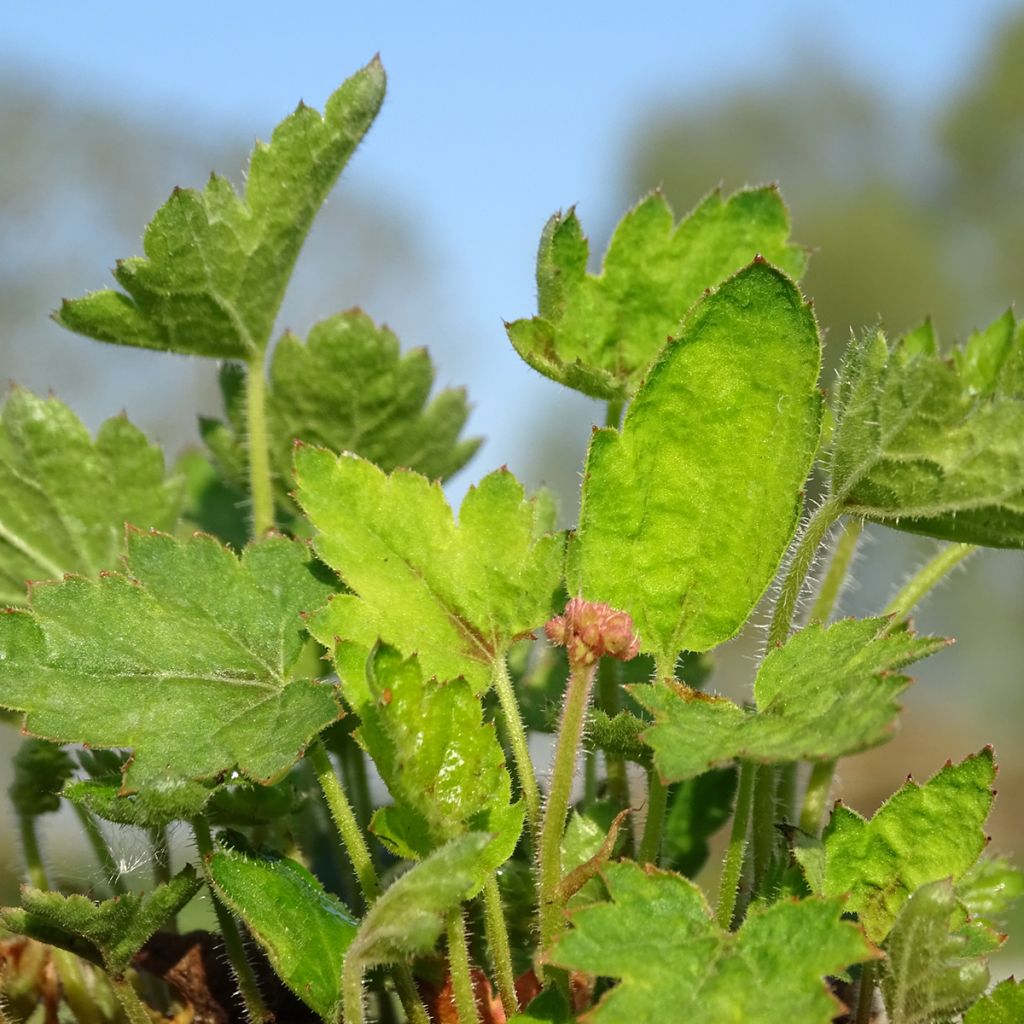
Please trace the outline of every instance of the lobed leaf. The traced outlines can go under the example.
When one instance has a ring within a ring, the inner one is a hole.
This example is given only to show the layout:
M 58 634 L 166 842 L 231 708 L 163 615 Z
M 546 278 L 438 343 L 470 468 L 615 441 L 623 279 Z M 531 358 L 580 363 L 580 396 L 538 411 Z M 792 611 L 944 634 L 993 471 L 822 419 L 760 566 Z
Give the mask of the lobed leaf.
M 822 980 L 876 954 L 855 925 L 840 920 L 843 904 L 835 899 L 786 902 L 752 910 L 737 933 L 724 932 L 714 921 L 698 886 L 677 875 L 624 862 L 607 866 L 603 872 L 611 902 L 589 906 L 572 915 L 572 929 L 559 940 L 550 958 L 555 965 L 619 980 L 587 1017 L 596 1024 L 660 1024 L 669 1017 L 695 1024 L 756 1020 L 761 1024 L 829 1024 L 838 1007 Z
M 984 958 L 971 955 L 968 937 L 958 932 L 954 921 L 959 908 L 951 880 L 943 879 L 924 886 L 911 895 L 899 912 L 886 943 L 886 959 L 882 973 L 881 986 L 890 1024 L 933 1024 L 963 1010 L 984 993 L 989 981 L 989 971 Z
M 948 764 L 922 786 L 910 779 L 869 821 L 840 803 L 836 807 L 822 837 L 824 849 L 823 890 L 825 895 L 849 894 L 847 909 L 856 913 L 869 938 L 877 942 L 885 938 L 910 895 L 928 883 L 948 878 L 958 881 L 975 864 L 987 841 L 983 828 L 993 800 L 991 787 L 996 772 L 990 747 L 956 765 Z
M 712 767 L 741 758 L 769 763 L 804 760 L 830 760 L 869 748 L 887 739 L 899 707 L 894 699 L 911 681 L 897 670 L 944 647 L 949 641 L 932 637 L 917 637 L 907 629 L 893 629 L 890 618 L 860 620 L 844 620 L 827 627 L 815 623 L 792 635 L 784 645 L 769 652 L 761 664 L 754 685 L 755 710 L 747 710 L 722 697 L 707 695 L 679 684 L 636 685 L 629 688 L 636 700 L 654 715 L 655 723 L 642 737 L 653 750 L 655 766 L 665 780 L 674 781 L 695 777 Z
M 129 893 L 98 903 L 76 894 L 68 896 L 27 887 L 22 888 L 22 908 L 0 908 L 0 925 L 9 930 L 70 951 L 102 965 L 113 974 L 120 975 L 129 967 L 134 956 L 158 929 L 188 903 L 203 884 L 191 864 L 183 870 L 149 894 Z
M 229 847 L 214 854 L 209 863 L 211 881 L 219 897 L 239 917 L 267 955 L 277 975 L 297 996 L 325 1020 L 337 1020 L 341 1002 L 341 976 L 345 957 L 360 925 L 340 901 L 325 891 L 320 882 L 307 870 L 290 859 Z
M 538 317 L 507 324 L 508 335 L 521 358 L 545 376 L 597 398 L 620 401 L 633 396 L 643 376 L 687 312 L 706 290 L 719 284 L 759 254 L 797 279 L 806 265 L 806 252 L 789 242 L 789 215 L 775 187 L 741 190 L 725 200 L 716 190 L 676 226 L 671 208 L 659 191 L 648 196 L 626 215 L 615 230 L 599 275 L 587 274 L 589 247 L 574 210 L 551 217 L 543 232 L 537 257 Z
M 568 579 L 570 591 L 630 612 L 641 638 L 641 649 L 673 664 L 679 650 L 704 651 L 737 633 L 776 572 L 797 525 L 803 486 L 816 448 L 820 424 L 820 396 L 816 389 L 821 348 L 814 317 L 794 284 L 779 271 L 755 261 L 698 304 L 685 319 L 679 337 L 665 348 L 630 407 L 621 432 L 607 428 L 594 431 L 587 460 L 578 533 L 570 548 Z
M 184 543 L 162 534 L 130 534 L 125 574 L 105 574 L 95 581 L 77 577 L 33 588 L 31 609 L 0 616 L 0 705 L 26 713 L 26 731 L 58 741 L 131 749 L 134 755 L 126 767 L 121 792 L 160 793 L 159 801 L 178 799 L 198 812 L 209 792 L 200 782 L 220 779 L 235 771 L 248 780 L 264 783 L 278 779 L 297 760 L 306 744 L 341 713 L 331 686 L 289 677 L 302 651 L 305 633 L 300 613 L 321 605 L 333 587 L 319 578 L 305 544 L 278 537 L 248 547 L 240 559 L 211 538 L 199 534 Z
M 421 859 L 454 837 L 469 831 L 488 832 L 495 837 L 484 858 L 493 870 L 512 855 L 522 830 L 525 807 L 511 802 L 511 780 L 493 724 L 484 724 L 481 700 L 462 678 L 446 682 L 425 679 L 415 656 L 405 661 L 396 650 L 381 646 L 371 656 L 367 674 L 368 699 L 354 706 L 361 723 L 355 736 L 370 755 L 396 803 L 377 810 L 370 829 L 400 856 Z
M 303 104 L 274 130 L 270 143 L 257 142 L 248 169 L 243 199 L 226 179 L 212 174 L 204 190 L 176 189 L 148 226 L 143 239 L 145 256 L 118 262 L 114 275 L 123 291 L 103 290 L 76 300 L 66 300 L 54 317 L 61 325 L 101 341 L 220 358 L 247 360 L 265 350 L 294 263 L 316 214 L 360 140 L 368 130 L 384 98 L 385 74 L 376 58 L 330 95 L 323 116 Z
M 122 415 L 105 421 L 94 440 L 75 414 L 56 398 L 41 398 L 20 387 L 9 393 L 0 421 L 0 584 L 0 604 L 25 604 L 27 580 L 60 579 L 67 571 L 91 574 L 115 567 L 124 547 L 125 522 L 144 528 L 171 529 L 183 502 L 182 479 L 166 476 L 162 452 Z
M 1013 906 L 1024 894 L 1024 872 L 1014 867 L 1008 858 L 982 856 L 958 882 L 956 888 L 957 897 L 969 915 L 993 926 L 1001 924 Z
M 964 1018 L 964 1024 L 1018 1024 L 1024 1017 L 1024 984 L 1017 982 L 1012 977 L 1005 980 L 995 987 L 992 992 L 978 1001 L 969 1009 Z
M 1019 442 L 1024 429 L 1024 329 L 1009 312 L 944 358 L 939 354 L 936 338 L 929 322 L 890 345 L 879 331 L 852 345 L 841 374 L 831 457 L 832 488 L 848 512 L 896 528 L 949 540 L 1010 548 L 1024 547 L 1024 449 Z
M 329 649 L 342 640 L 338 656 L 339 674 L 355 687 L 363 677 L 366 655 L 379 639 L 407 654 L 416 653 L 424 674 L 444 681 L 463 676 L 476 693 L 487 688 L 494 660 L 502 656 L 512 641 L 544 623 L 552 613 L 561 578 L 563 537 L 550 533 L 548 504 L 525 498 L 523 488 L 505 468 L 491 473 L 465 494 L 457 526 L 439 484 L 412 472 L 397 470 L 389 476 L 364 459 L 301 445 L 295 452 L 297 500 L 318 532 L 314 547 L 323 560 L 338 572 L 352 593 L 338 595 L 309 624 L 310 632 Z

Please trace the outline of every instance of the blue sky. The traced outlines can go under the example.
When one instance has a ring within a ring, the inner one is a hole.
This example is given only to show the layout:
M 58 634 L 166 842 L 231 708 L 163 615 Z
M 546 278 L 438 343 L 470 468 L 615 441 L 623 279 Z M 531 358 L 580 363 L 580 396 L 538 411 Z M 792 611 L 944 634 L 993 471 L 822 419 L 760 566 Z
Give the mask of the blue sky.
M 9 5 L 0 28 L 0 62 L 69 96 L 93 98 L 136 117 L 206 134 L 225 130 L 263 138 L 300 98 L 317 107 L 341 80 L 380 50 L 389 73 L 389 93 L 382 115 L 345 175 L 348 186 L 377 196 L 413 221 L 436 253 L 446 320 L 459 326 L 447 352 L 444 339 L 426 337 L 414 311 L 369 310 L 392 324 L 406 344 L 429 344 L 436 354 L 442 382 L 466 383 L 477 406 L 472 427 L 491 439 L 469 477 L 522 457 L 513 438 L 524 429 L 531 407 L 551 396 L 553 387 L 521 366 L 505 340 L 501 321 L 533 313 L 533 256 L 541 227 L 552 211 L 577 202 L 585 225 L 599 235 L 620 211 L 609 204 L 623 202 L 621 141 L 652 103 L 669 99 L 697 103 L 736 84 L 769 81 L 812 53 L 867 81 L 908 117 L 930 108 L 962 81 L 1000 17 L 1019 5 L 1000 0 L 961 2 L 738 2 L 723 8 L 680 2 L 467 4 L 214 4 L 183 0 L 172 4 L 25 3 Z M 600 415 L 587 404 L 576 403 L 580 417 Z M 104 265 L 129 253 L 108 253 Z

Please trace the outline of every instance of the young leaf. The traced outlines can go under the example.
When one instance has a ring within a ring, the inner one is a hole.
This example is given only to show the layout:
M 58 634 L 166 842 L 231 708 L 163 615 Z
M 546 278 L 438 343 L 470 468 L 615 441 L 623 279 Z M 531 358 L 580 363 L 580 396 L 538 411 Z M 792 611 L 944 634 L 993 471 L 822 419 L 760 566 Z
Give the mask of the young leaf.
M 846 909 L 857 914 L 869 938 L 877 942 L 885 938 L 910 894 L 928 883 L 945 878 L 960 879 L 974 864 L 987 842 L 983 827 L 992 803 L 995 770 L 990 747 L 956 765 L 948 764 L 923 786 L 910 780 L 880 808 L 870 821 L 838 803 L 823 835 L 825 860 L 823 885 L 825 895 L 850 894 Z
M 380 646 L 371 658 L 367 674 L 369 699 L 355 706 L 361 722 L 356 737 L 371 756 L 396 803 L 377 812 L 371 827 L 376 834 L 402 856 L 424 857 L 453 837 L 471 830 L 491 832 L 495 837 L 484 859 L 495 869 L 512 855 L 522 829 L 524 812 L 522 803 L 511 805 L 511 781 L 493 724 L 484 724 L 481 700 L 464 680 L 425 680 L 416 657 L 405 660 L 392 648 Z
M 210 875 L 218 896 L 238 916 L 266 953 L 276 973 L 293 992 L 326 1021 L 337 1021 L 341 1000 L 341 976 L 345 956 L 357 933 L 358 923 L 343 904 L 324 890 L 319 881 L 302 866 L 287 858 L 258 854 L 253 851 L 228 848 L 214 854 L 210 862 Z
M 596 1024 L 634 1024 L 676 1019 L 692 1024 L 720 1024 L 724 1021 L 757 1021 L 761 1024 L 829 1024 L 838 1010 L 822 979 L 875 955 L 856 926 L 840 920 L 842 901 L 810 899 L 799 902 L 784 902 L 751 912 L 737 933 L 724 932 L 714 921 L 699 888 L 680 876 L 624 862 L 607 866 L 603 872 L 612 902 L 587 907 L 572 915 L 572 929 L 559 940 L 550 958 L 555 965 L 620 981 L 587 1016 Z
M 393 963 L 430 952 L 444 929 L 448 914 L 480 887 L 483 871 L 481 857 L 491 838 L 488 834 L 471 833 L 450 842 L 402 876 L 375 902 L 363 919 L 355 940 L 350 947 L 348 956 L 356 958 L 364 969 L 377 964 Z
M 990 972 L 984 959 L 970 955 L 968 939 L 955 930 L 954 919 L 959 908 L 951 881 L 943 879 L 924 886 L 912 895 L 902 907 L 886 942 L 886 957 L 881 985 L 890 1024 L 926 1024 L 945 1019 L 967 1007 L 986 990 Z
M 307 742 L 340 714 L 332 686 L 290 678 L 290 669 L 302 652 L 304 633 L 300 612 L 320 606 L 333 588 L 317 576 L 305 544 L 277 537 L 251 546 L 238 558 L 211 538 L 199 535 L 184 543 L 162 534 L 130 534 L 125 574 L 106 574 L 94 582 L 78 576 L 33 588 L 31 609 L 0 616 L 0 705 L 26 713 L 26 730 L 58 741 L 132 749 L 135 754 L 125 770 L 123 791 L 195 789 L 195 781 L 214 779 L 235 770 L 254 782 L 278 779 L 300 755 Z
M 765 761 L 829 760 L 861 751 L 886 740 L 899 707 L 894 699 L 911 681 L 896 670 L 940 650 L 949 642 L 941 638 L 919 637 L 904 629 L 893 629 L 887 617 L 861 620 L 844 620 L 827 627 L 813 624 L 793 635 L 784 646 L 771 650 L 761 664 L 754 686 L 756 712 L 747 710 L 722 697 L 706 695 L 681 685 L 640 685 L 629 687 L 634 698 L 655 715 L 655 724 L 642 735 L 653 749 L 655 764 L 665 780 L 676 781 L 697 776 L 709 768 L 740 758 Z
M 187 904 L 201 887 L 202 882 L 190 864 L 150 894 L 128 893 L 96 904 L 82 895 L 67 896 L 26 887 L 22 889 L 22 907 L 0 909 L 0 925 L 9 930 L 73 952 L 103 966 L 114 975 L 121 975 L 129 967 L 134 956 L 157 930 Z
M 241 199 L 227 179 L 212 175 L 204 191 L 176 189 L 148 226 L 143 239 L 145 257 L 120 261 L 113 275 L 124 291 L 98 291 L 76 300 L 65 300 L 55 318 L 61 325 L 101 341 L 220 358 L 248 360 L 265 349 L 296 258 L 316 214 L 382 104 L 386 76 L 377 58 L 348 80 L 328 99 L 323 116 L 303 104 L 275 129 L 269 144 L 257 143 L 247 171 L 245 197 Z
M 1015 868 L 1008 858 L 983 856 L 960 880 L 956 887 L 956 896 L 971 917 L 979 919 L 992 926 L 1000 925 L 1015 902 L 1024 895 L 1024 872 Z
M 543 232 L 537 258 L 539 317 L 507 324 L 508 335 L 518 353 L 531 366 L 552 379 L 597 398 L 619 401 L 631 397 L 645 372 L 686 313 L 706 289 L 716 286 L 759 254 L 797 279 L 806 265 L 806 252 L 787 241 L 790 229 L 788 213 L 775 187 L 741 190 L 725 200 L 716 190 L 676 226 L 667 200 L 657 191 L 643 200 L 622 219 L 611 241 L 599 276 L 587 273 L 588 245 L 574 210 L 551 217 Z
M 895 528 L 951 540 L 1000 547 L 1024 547 L 1024 449 L 1019 442 L 1024 429 L 1024 331 L 1009 312 L 943 359 L 929 323 L 900 339 L 890 348 L 880 331 L 852 345 L 842 372 L 831 458 L 832 490 L 849 512 Z
M 75 766 L 68 754 L 59 746 L 46 740 L 29 738 L 23 741 L 14 759 L 14 779 L 8 791 L 16 813 L 22 816 L 33 817 L 59 810 L 62 787 L 74 772 Z
M 995 987 L 992 992 L 974 1004 L 964 1016 L 964 1024 L 1017 1024 L 1024 1019 L 1024 984 L 1016 982 L 1012 977 L 1005 980 Z
M 754 262 L 697 305 L 685 319 L 678 339 L 667 346 L 631 405 L 621 432 L 607 428 L 594 431 L 587 461 L 578 534 L 569 551 L 569 591 L 629 612 L 641 637 L 642 649 L 674 664 L 678 650 L 704 651 L 729 638 L 739 629 L 775 574 L 797 524 L 803 486 L 818 440 L 821 398 L 816 388 L 821 347 L 813 314 L 790 279 L 762 262 Z
M 494 471 L 466 493 L 457 526 L 439 484 L 400 469 L 388 476 L 365 459 L 301 445 L 295 454 L 298 501 L 319 533 L 314 545 L 323 560 L 338 572 L 353 593 L 339 595 L 309 623 L 310 632 L 330 649 L 338 639 L 355 645 L 352 673 L 339 666 L 343 679 L 361 679 L 367 653 L 379 639 L 407 654 L 416 653 L 424 674 L 446 681 L 462 675 L 477 693 L 488 686 L 493 661 L 504 653 L 514 639 L 543 624 L 552 613 L 561 575 L 563 537 L 547 533 L 546 505 L 525 498 L 523 488 L 507 470 Z
M 0 604 L 25 604 L 27 580 L 58 579 L 68 572 L 91 574 L 115 567 L 124 547 L 125 522 L 144 528 L 170 529 L 178 517 L 183 498 L 182 479 L 166 477 L 162 452 L 123 416 L 105 421 L 94 440 L 73 412 L 56 398 L 40 398 L 25 389 L 14 388 L 5 401 L 0 428 Z

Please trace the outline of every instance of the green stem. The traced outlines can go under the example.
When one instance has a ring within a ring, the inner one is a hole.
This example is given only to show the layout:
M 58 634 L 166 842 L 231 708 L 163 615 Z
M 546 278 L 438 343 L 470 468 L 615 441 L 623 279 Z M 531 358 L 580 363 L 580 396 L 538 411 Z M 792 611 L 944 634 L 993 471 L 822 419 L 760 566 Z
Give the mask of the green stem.
M 252 532 L 256 539 L 275 526 L 273 488 L 269 457 L 268 437 L 266 422 L 266 392 L 264 355 L 261 350 L 248 361 L 246 384 L 246 412 L 250 495 L 252 514 Z
M 775 846 L 775 835 L 777 778 L 776 766 L 770 765 L 760 765 L 757 770 L 754 788 L 752 830 L 753 874 L 753 892 L 759 895 L 763 883 L 768 873 Z
M 307 750 L 307 754 L 327 803 L 332 818 L 337 828 L 344 847 L 353 866 L 367 907 L 380 895 L 380 884 L 370 852 L 351 806 L 321 740 L 317 738 Z
M 612 428 L 619 428 L 621 422 L 624 405 L 624 401 L 620 399 L 614 399 L 609 401 L 606 409 L 606 415 L 605 426 Z
M 835 760 L 814 762 L 806 789 L 799 824 L 801 831 L 816 837 L 820 830 L 822 817 L 831 791 L 836 764 Z
M 785 642 L 788 637 L 796 608 L 806 577 L 812 566 L 819 546 L 830 528 L 841 513 L 841 504 L 834 496 L 822 503 L 806 523 L 795 549 L 773 611 L 773 615 L 768 635 L 767 645 L 769 650 Z
M 126 977 L 112 978 L 111 983 L 119 1004 L 124 1012 L 129 1024 L 153 1024 L 153 1018 L 130 982 Z
M 894 616 L 896 621 L 906 617 L 915 606 L 954 568 L 978 549 L 976 545 L 957 543 L 953 543 L 945 546 L 910 578 L 884 609 L 883 614 Z
M 716 914 L 717 921 L 723 929 L 731 929 L 741 877 L 746 846 L 756 767 L 752 762 L 745 761 L 741 763 L 732 827 L 721 878 Z
M 449 916 L 447 930 L 449 964 L 456 1008 L 459 1024 L 480 1024 L 473 984 L 467 938 L 463 913 L 460 908 Z
M 525 731 L 504 655 L 495 658 L 492 671 L 492 682 L 499 701 L 507 735 L 512 751 L 520 787 L 526 806 L 526 814 L 532 836 L 536 837 L 540 826 L 540 793 L 535 774 Z
M 661 780 L 656 769 L 652 768 L 647 772 L 648 786 L 648 797 L 646 819 L 637 858 L 640 864 L 651 864 L 657 866 L 660 858 L 664 825 L 666 814 L 669 788 Z
M 600 664 L 597 679 L 597 702 L 601 709 L 612 719 L 620 710 L 618 666 L 622 663 L 610 658 L 604 658 Z M 605 763 L 608 795 L 618 811 L 630 806 L 629 784 L 625 758 L 605 752 Z
M 35 823 L 35 819 L 32 815 L 23 814 L 19 816 L 20 833 L 23 855 L 28 876 L 31 884 L 34 888 L 44 891 L 49 890 L 49 883 L 41 855 Z
M 873 1004 L 875 966 L 874 961 L 868 961 L 862 966 L 858 996 L 855 1024 L 870 1024 Z
M 777 821 L 793 822 L 796 816 L 798 772 L 798 762 L 787 762 L 777 766 L 776 793 L 776 803 L 775 816 Z
M 484 920 L 487 942 L 497 978 L 500 997 L 507 1017 L 511 1017 L 519 1011 L 508 931 L 503 909 L 500 890 L 496 875 L 488 874 L 483 890 L 484 902 Z
M 153 857 L 153 881 L 156 886 L 170 881 L 173 875 L 168 834 L 166 826 L 150 828 L 149 833 Z
M 856 518 L 848 518 L 833 550 L 828 569 L 822 581 L 808 616 L 808 621 L 826 623 L 832 613 L 843 587 L 859 541 L 863 530 L 863 520 Z
M 205 818 L 199 816 L 191 822 L 201 867 L 209 889 L 227 955 L 238 985 L 248 1019 L 253 1024 L 266 1020 L 268 1014 L 259 991 L 257 980 L 245 953 L 243 941 L 237 925 L 230 912 L 219 899 L 210 876 L 209 861 L 213 854 L 213 842 L 209 826 Z
M 585 752 L 584 773 L 584 795 L 583 800 L 586 807 L 592 806 L 597 801 L 597 750 L 589 750 Z
M 362 829 L 367 829 L 373 813 L 373 809 L 364 754 L 354 738 L 350 737 L 344 748 L 342 767 L 347 786 L 352 795 L 353 808 L 357 821 Z
M 407 965 L 396 965 L 392 970 L 392 977 L 394 981 L 396 990 L 406 1016 L 408 1024 L 431 1024 L 429 1016 L 416 987 L 411 970 Z M 347 1024 L 348 1020 L 347 1015 L 344 1019 Z
M 575 768 L 591 686 L 595 673 L 595 665 L 571 665 L 539 845 L 539 913 L 540 951 L 542 955 L 563 929 L 562 906 L 558 894 L 562 876 L 561 843 L 570 800 Z
M 345 957 L 342 973 L 342 1024 L 365 1024 L 365 1009 L 363 995 L 363 971 L 360 959 L 355 956 Z
M 75 803 L 73 807 L 97 861 L 103 870 L 115 895 L 124 895 L 128 890 L 105 836 L 95 817 L 85 806 Z

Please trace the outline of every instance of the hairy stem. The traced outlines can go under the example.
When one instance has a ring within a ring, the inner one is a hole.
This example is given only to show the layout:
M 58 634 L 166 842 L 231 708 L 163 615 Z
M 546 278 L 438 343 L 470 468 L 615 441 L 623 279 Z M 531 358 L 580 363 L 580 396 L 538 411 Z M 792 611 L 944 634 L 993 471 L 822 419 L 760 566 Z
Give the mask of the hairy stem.
M 618 429 L 621 422 L 624 405 L 624 401 L 620 399 L 609 400 L 606 410 L 605 426 L 608 427 Z
M 885 607 L 883 614 L 894 616 L 896 620 L 902 619 L 953 569 L 979 549 L 973 544 L 951 543 L 941 548 L 938 553 L 915 573 Z
M 113 990 L 129 1024 L 153 1024 L 153 1019 L 143 1002 L 127 977 L 112 978 L 111 982 Z
M 586 710 L 596 666 L 571 665 L 539 845 L 539 897 L 540 953 L 544 953 L 561 931 L 563 924 L 559 888 L 562 876 L 561 843 L 569 806 L 577 756 L 582 734 Z
M 647 772 L 648 792 L 647 810 L 643 833 L 637 856 L 639 863 L 658 865 L 660 857 L 669 789 L 661 780 L 656 769 L 652 768 Z
M 485 882 L 483 891 L 484 903 L 484 920 L 487 942 L 497 978 L 500 997 L 507 1017 L 512 1017 L 519 1009 L 508 931 L 503 909 L 500 890 L 496 875 L 490 873 Z
M 858 995 L 855 1024 L 871 1024 L 874 989 L 875 965 L 873 961 L 867 961 L 862 966 Z
M 511 747 L 520 786 L 526 806 L 526 815 L 532 837 L 536 838 L 540 825 L 540 793 L 530 755 L 525 731 L 504 655 L 494 658 L 492 673 L 492 683 L 498 698 L 509 743 Z
M 367 907 L 380 895 L 380 884 L 371 855 L 350 803 L 321 740 L 317 738 L 308 748 L 307 754 L 327 803 L 332 818 L 337 828 L 343 845 L 353 866 Z
M 744 860 L 755 776 L 758 767 L 751 762 L 745 761 L 741 763 L 732 827 L 721 878 L 716 913 L 717 922 L 724 929 L 730 929 L 736 907 Z
M 256 539 L 275 526 L 273 487 L 270 465 L 267 427 L 266 422 L 266 388 L 264 362 L 264 355 L 261 350 L 248 360 L 246 383 L 246 420 L 250 495 L 252 515 L 252 532 Z
M 363 995 L 363 969 L 360 959 L 355 956 L 345 957 L 342 973 L 342 1014 L 341 1021 L 345 1024 L 365 1024 L 365 1009 Z
M 856 518 L 848 518 L 845 523 L 841 533 L 834 547 L 827 571 L 821 582 L 813 604 L 808 615 L 808 621 L 826 623 L 834 608 L 844 585 L 863 530 L 863 520 Z
M 73 807 L 97 861 L 100 865 L 115 895 L 123 895 L 127 889 L 104 833 L 94 815 L 82 805 L 75 803 Z
M 480 1024 L 473 985 L 467 937 L 463 912 L 460 908 L 449 916 L 447 928 L 448 952 L 454 998 L 459 1024 Z
M 776 799 L 778 773 L 775 765 L 761 765 L 757 769 L 754 787 L 752 833 L 753 873 L 753 893 L 759 893 L 769 870 L 775 845 Z
M 209 890 L 220 929 L 226 953 L 236 979 L 248 1019 L 254 1024 L 267 1019 L 268 1013 L 262 999 L 254 972 L 246 956 L 240 931 L 232 915 L 218 897 L 209 873 L 209 860 L 213 854 L 213 844 L 209 825 L 204 817 L 198 817 L 191 822 L 201 866 Z
M 814 763 L 807 786 L 799 822 L 800 829 L 809 835 L 818 836 L 821 826 L 821 822 L 831 789 L 836 766 L 835 759 Z
M 611 719 L 620 711 L 618 667 L 620 663 L 614 659 L 606 658 L 599 664 L 597 680 L 597 702 L 600 707 Z M 630 803 L 629 784 L 625 758 L 605 752 L 605 763 L 608 795 L 617 810 L 625 809 Z

